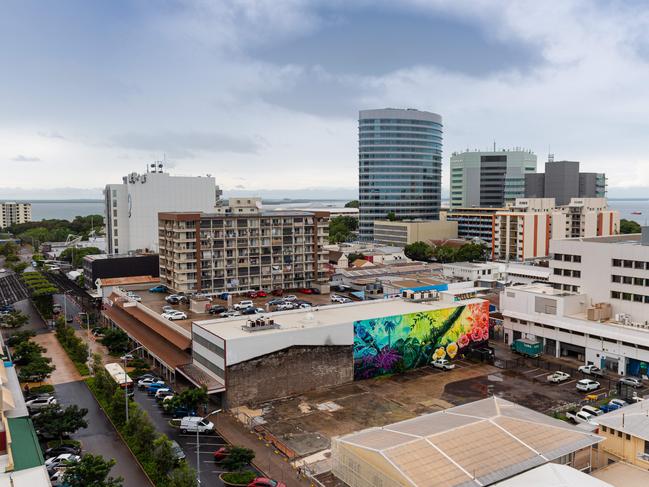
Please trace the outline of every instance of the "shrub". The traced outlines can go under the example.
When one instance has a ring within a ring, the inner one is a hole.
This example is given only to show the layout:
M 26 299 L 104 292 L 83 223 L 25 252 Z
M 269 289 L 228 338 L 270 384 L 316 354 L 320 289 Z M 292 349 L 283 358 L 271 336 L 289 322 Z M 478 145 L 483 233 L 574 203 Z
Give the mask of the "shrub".
M 80 337 L 78 337 L 73 328 L 65 323 L 64 318 L 57 319 L 56 330 L 56 334 L 57 338 L 81 375 L 89 375 L 90 372 L 86 363 L 89 355 L 88 346 Z

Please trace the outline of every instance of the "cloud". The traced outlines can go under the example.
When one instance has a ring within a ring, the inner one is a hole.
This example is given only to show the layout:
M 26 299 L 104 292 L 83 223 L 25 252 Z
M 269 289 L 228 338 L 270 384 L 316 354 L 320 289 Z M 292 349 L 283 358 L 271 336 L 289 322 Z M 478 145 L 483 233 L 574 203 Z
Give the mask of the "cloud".
M 166 154 L 170 157 L 177 159 L 194 158 L 198 152 L 215 153 L 230 153 L 251 154 L 258 153 L 264 141 L 258 137 L 235 136 L 214 132 L 169 132 L 149 133 L 129 132 L 113 136 L 111 140 L 112 145 L 125 148 Z
M 49 132 L 40 131 L 36 133 L 41 137 L 65 140 L 67 139 L 63 135 L 58 132 L 55 131 Z
M 37 157 L 31 156 L 27 156 L 20 154 L 10 160 L 17 162 L 37 162 L 41 161 L 41 159 Z

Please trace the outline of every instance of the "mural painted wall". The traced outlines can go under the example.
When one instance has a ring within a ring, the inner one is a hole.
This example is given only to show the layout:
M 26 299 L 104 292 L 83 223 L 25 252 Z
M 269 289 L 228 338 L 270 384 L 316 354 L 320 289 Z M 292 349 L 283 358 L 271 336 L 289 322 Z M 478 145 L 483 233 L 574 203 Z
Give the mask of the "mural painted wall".
M 472 342 L 481 342 L 488 339 L 489 302 L 485 301 L 450 308 L 358 321 L 354 322 L 354 379 L 363 379 L 387 373 L 399 372 L 429 364 L 438 357 L 452 359 L 462 352 Z

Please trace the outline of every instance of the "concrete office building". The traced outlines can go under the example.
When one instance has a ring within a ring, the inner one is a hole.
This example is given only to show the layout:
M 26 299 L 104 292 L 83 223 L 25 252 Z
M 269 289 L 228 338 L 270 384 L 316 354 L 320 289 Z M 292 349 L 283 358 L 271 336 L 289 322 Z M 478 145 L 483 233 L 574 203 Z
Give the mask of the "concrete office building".
M 160 281 L 176 292 L 202 291 L 208 293 L 257 289 L 271 290 L 317 287 L 323 292 L 328 292 L 328 279 L 326 274 L 327 254 L 324 248 L 328 233 L 328 216 L 319 213 L 292 211 L 264 211 L 259 208 L 257 199 L 240 199 L 230 199 L 229 206 L 219 208 L 217 213 L 181 212 L 159 214 Z
M 511 344 L 515 339 L 526 338 L 543 342 L 544 353 L 558 357 L 570 357 L 624 375 L 647 375 L 647 365 L 649 361 L 649 328 L 642 323 L 619 322 L 612 312 L 612 298 L 601 302 L 595 296 L 556 289 L 550 285 L 534 284 L 507 288 L 500 294 L 500 306 L 503 317 L 504 336 L 506 344 Z
M 94 289 L 98 279 L 144 276 L 159 277 L 159 255 L 150 253 L 148 254 L 137 254 L 133 255 L 123 254 L 110 254 L 88 255 L 83 258 L 83 264 L 84 286 L 88 289 Z
M 488 243 L 492 242 L 495 217 L 496 212 L 505 210 L 505 208 L 477 208 L 458 207 L 450 209 L 446 213 L 446 219 L 449 221 L 455 221 L 458 225 L 458 237 L 469 240 L 476 238 Z
M 458 223 L 444 219 L 439 220 L 423 221 L 402 220 L 396 221 L 380 220 L 374 222 L 374 241 L 378 243 L 403 247 L 412 243 L 420 241 L 427 242 L 431 240 L 453 239 L 458 237 Z
M 11 225 L 32 222 L 31 203 L 5 202 L 0 202 L 0 228 L 5 228 Z
M 158 244 L 157 212 L 192 211 L 213 212 L 221 193 L 212 176 L 198 177 L 173 176 L 163 171 L 162 164 L 151 164 L 151 171 L 142 174 L 132 173 L 124 177 L 122 184 L 110 184 L 104 189 L 107 248 L 109 254 L 125 253 L 137 250 L 145 250 L 156 251 Z
M 531 174 L 525 174 L 525 198 L 554 198 L 557 205 L 567 205 L 571 198 L 604 198 L 606 194 L 606 178 L 604 173 L 579 173 L 579 161 L 555 161 L 551 160 L 545 163 L 545 173 Z
M 359 112 L 359 194 L 360 208 L 359 235 L 362 240 L 372 241 L 374 221 L 385 219 L 389 212 L 394 212 L 399 219 L 413 219 L 434 220 L 438 218 L 441 200 L 442 126 L 442 117 L 438 114 L 412 109 L 389 109 L 363 110 Z
M 643 227 L 644 235 L 635 234 L 559 240 L 550 242 L 550 267 L 552 271 L 550 281 L 558 289 L 587 294 L 595 302 L 607 302 L 611 305 L 613 317 L 617 315 L 620 322 L 645 326 L 649 319 L 649 228 Z
M 554 198 L 520 198 L 506 210 L 496 213 L 493 230 L 492 249 L 492 258 L 496 260 L 511 261 L 521 261 L 548 256 L 551 239 L 561 239 L 575 237 L 587 237 L 613 235 L 619 233 L 619 212 L 608 209 L 605 198 L 573 198 L 567 206 L 555 207 Z
M 486 151 L 467 151 L 460 153 L 453 153 L 450 159 L 450 186 L 451 208 L 470 207 L 504 207 L 506 203 L 525 196 L 525 174 L 536 173 L 537 157 L 532 151 L 516 148 L 512 150 Z

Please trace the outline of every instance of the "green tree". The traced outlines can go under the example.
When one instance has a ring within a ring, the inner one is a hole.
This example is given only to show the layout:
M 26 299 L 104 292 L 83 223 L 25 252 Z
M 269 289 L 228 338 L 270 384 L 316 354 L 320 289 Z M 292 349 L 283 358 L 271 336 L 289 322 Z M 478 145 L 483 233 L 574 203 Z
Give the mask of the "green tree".
M 17 274 L 21 274 L 27 269 L 28 265 L 26 262 L 20 261 L 19 262 L 15 262 L 6 266 L 8 267 Z
M 103 338 L 101 339 L 101 343 L 106 346 L 111 354 L 118 354 L 126 352 L 128 348 L 128 335 L 122 330 L 118 328 L 113 328 L 106 331 Z
M 85 417 L 89 411 L 85 408 L 79 408 L 76 404 L 61 408 L 59 405 L 49 406 L 39 411 L 39 414 L 32 418 L 36 429 L 46 434 L 51 437 L 58 437 L 61 441 L 64 436 L 74 433 L 79 429 L 88 427 Z
M 329 223 L 329 243 L 333 244 L 348 241 L 353 238 L 353 232 L 357 230 L 358 226 L 358 221 L 355 217 L 347 216 L 338 216 L 331 219 Z
M 434 253 L 434 257 L 440 262 L 445 263 L 454 262 L 456 259 L 456 251 L 454 248 L 447 245 L 442 245 L 435 248 Z
M 620 219 L 620 233 L 623 234 L 641 233 L 641 226 L 636 222 L 632 220 Z
M 387 213 L 387 220 L 391 221 L 395 221 L 397 220 L 396 213 L 393 211 L 391 211 Z
M 18 253 L 19 249 L 18 245 L 13 242 L 10 241 L 3 244 L 0 244 L 0 255 L 4 256 L 5 258 Z
M 19 373 L 19 380 L 23 382 L 29 382 L 33 381 L 37 382 L 42 381 L 50 375 L 55 370 L 55 366 L 51 363 L 51 359 L 42 356 L 38 356 L 33 359 L 27 364 L 21 367 Z
M 12 357 L 14 362 L 18 365 L 25 365 L 41 356 L 47 350 L 40 345 L 32 341 L 22 341 L 17 343 L 14 349 Z
M 117 384 L 115 382 L 105 369 L 100 354 L 94 354 L 92 363 L 94 387 L 97 394 L 102 400 L 107 401 L 112 398 L 117 388 Z
M 84 257 L 88 255 L 97 255 L 101 253 L 100 249 L 96 247 L 88 247 L 78 248 L 70 247 L 61 252 L 60 259 L 70 263 L 75 268 L 81 267 Z
M 255 456 L 254 452 L 250 449 L 242 447 L 234 446 L 229 449 L 229 453 L 222 462 L 224 469 L 233 472 L 239 472 L 243 471 L 245 467 L 251 463 Z
M 185 463 L 183 463 L 175 469 L 173 469 L 165 485 L 167 487 L 198 487 L 196 472 Z
M 472 261 L 480 261 L 485 259 L 486 249 L 484 245 L 475 243 L 470 243 L 464 245 L 458 249 L 456 253 L 455 260 L 459 262 Z
M 109 475 L 110 471 L 116 462 L 112 459 L 106 460 L 100 455 L 86 454 L 82 456 L 81 461 L 67 468 L 63 477 L 63 485 L 70 487 L 122 487 L 124 480 L 120 477 L 115 478 Z
M 432 258 L 433 254 L 433 249 L 430 245 L 422 241 L 418 241 L 411 244 L 405 246 L 404 251 L 405 255 L 410 259 L 418 261 L 428 261 Z
M 123 426 L 126 421 L 125 401 L 124 392 L 120 387 L 116 387 L 108 405 L 108 412 L 114 423 L 118 425 L 119 427 Z M 129 399 L 129 418 L 132 408 L 131 402 Z
M 17 328 L 27 323 L 28 319 L 27 315 L 26 315 L 20 311 L 15 311 L 0 319 L 1 323 L 2 321 L 2 326 L 9 328 Z
M 363 253 L 358 253 L 352 252 L 347 255 L 348 261 L 350 265 L 355 261 L 360 259 L 365 261 L 366 257 Z
M 123 429 L 126 436 L 130 439 L 129 443 L 136 453 L 146 452 L 148 455 L 150 452 L 150 448 L 157 436 L 156 431 L 147 414 L 139 408 L 133 408 L 133 411 L 129 410 L 129 420 L 125 425 Z
M 171 442 L 166 435 L 160 435 L 153 443 L 153 458 L 160 481 L 165 480 L 174 468 L 176 463 L 176 458 L 173 451 Z
M 171 412 L 178 407 L 186 407 L 194 410 L 198 410 L 199 406 L 207 403 L 208 397 L 207 390 L 204 386 L 200 388 L 194 388 L 185 390 L 173 396 L 167 403 L 164 408 Z
M 344 205 L 345 208 L 359 208 L 359 201 L 357 200 L 351 200 Z
M 32 330 L 25 330 L 23 331 L 14 332 L 6 341 L 6 344 L 11 347 L 15 347 L 19 344 L 27 341 L 31 338 L 37 334 Z

